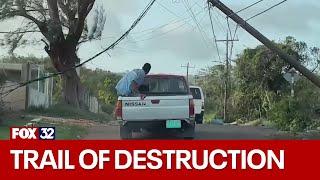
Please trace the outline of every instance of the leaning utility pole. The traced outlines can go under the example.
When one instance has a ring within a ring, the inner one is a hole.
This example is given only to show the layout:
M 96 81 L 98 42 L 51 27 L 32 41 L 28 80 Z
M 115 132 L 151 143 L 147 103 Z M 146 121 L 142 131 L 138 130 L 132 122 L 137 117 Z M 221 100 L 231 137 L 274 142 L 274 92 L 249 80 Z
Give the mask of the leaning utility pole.
M 245 30 L 253 36 L 267 47 L 272 51 L 274 52 L 281 58 L 290 65 L 292 66 L 303 75 L 320 88 L 320 79 L 313 73 L 305 67 L 295 58 L 289 55 L 279 48 L 275 43 L 271 41 L 257 30 L 249 24 L 229 8 L 225 5 L 219 0 L 208 0 L 212 5 L 213 6 L 218 8 L 219 9 L 230 18 L 238 24 Z
M 216 40 L 216 42 L 226 42 L 226 53 L 225 70 L 224 74 L 225 73 L 224 77 L 225 77 L 224 83 L 225 87 L 224 92 L 224 121 L 227 122 L 228 122 L 229 118 L 228 117 L 228 105 L 230 94 L 230 70 L 229 53 L 229 42 L 239 41 L 240 40 L 230 39 L 229 38 L 229 34 L 227 31 L 227 35 L 225 40 Z
M 193 66 L 191 67 L 189 62 L 188 61 L 187 65 L 181 65 L 182 68 L 186 68 L 187 70 L 187 72 L 186 79 L 189 84 L 189 69 L 191 68 L 195 68 L 195 66 Z

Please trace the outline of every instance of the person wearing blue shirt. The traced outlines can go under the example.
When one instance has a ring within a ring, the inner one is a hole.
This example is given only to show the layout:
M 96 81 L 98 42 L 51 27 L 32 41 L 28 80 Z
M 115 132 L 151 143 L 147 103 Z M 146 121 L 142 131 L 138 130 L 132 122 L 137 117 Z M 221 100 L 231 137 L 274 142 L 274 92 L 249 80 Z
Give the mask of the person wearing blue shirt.
M 123 76 L 121 80 L 117 83 L 116 87 L 117 93 L 120 96 L 137 96 L 139 93 L 139 87 L 144 83 L 144 79 L 146 75 L 150 72 L 151 66 L 149 63 L 145 63 L 142 69 L 135 69 L 129 72 Z

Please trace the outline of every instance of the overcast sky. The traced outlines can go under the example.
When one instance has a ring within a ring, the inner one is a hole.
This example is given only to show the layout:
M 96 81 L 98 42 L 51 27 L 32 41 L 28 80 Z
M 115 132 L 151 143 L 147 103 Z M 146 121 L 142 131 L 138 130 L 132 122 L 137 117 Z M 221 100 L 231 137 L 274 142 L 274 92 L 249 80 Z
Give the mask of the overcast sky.
M 189 70 L 194 74 L 198 72 L 201 68 L 215 64 L 219 60 L 213 39 L 208 12 L 206 6 L 206 0 L 158 0 L 146 16 L 132 32 L 127 39 L 123 41 L 113 50 L 108 54 L 104 54 L 86 65 L 88 68 L 99 68 L 116 72 L 122 72 L 140 67 L 146 62 L 152 63 L 152 73 L 161 73 L 184 74 L 186 69 L 180 67 L 188 62 L 196 68 Z M 320 3 L 316 0 L 288 0 L 287 2 L 250 21 L 251 24 L 269 38 L 276 41 L 279 41 L 290 35 L 295 37 L 299 40 L 307 42 L 311 46 L 316 46 L 320 47 Z M 85 44 L 79 49 L 79 57 L 83 60 L 102 50 L 102 49 L 110 44 L 126 31 L 131 24 L 141 12 L 150 0 L 97 0 L 96 6 L 103 5 L 107 14 L 107 19 L 103 36 L 101 41 L 97 41 Z M 254 47 L 260 44 L 255 38 L 251 36 L 243 30 L 239 29 L 236 34 L 240 42 L 235 42 L 234 47 L 234 55 L 239 53 L 245 48 L 250 47 Z M 215 30 L 217 35 L 217 39 L 226 39 L 227 25 L 225 17 L 218 9 L 214 9 L 213 14 L 213 21 Z M 239 14 L 245 19 L 283 0 L 264 0 L 263 2 Z M 258 0 L 222 0 L 227 6 L 236 11 Z M 33 54 L 37 56 L 47 56 L 40 45 L 17 50 L 16 54 L 23 55 Z M 219 43 L 218 46 L 221 57 L 221 61 L 225 59 L 225 43 Z M 1 25 L 0 30 L 4 30 L 12 26 L 12 22 Z M 235 24 L 230 20 L 231 30 L 235 30 Z M 6 55 L 6 50 L 2 49 L 0 55 Z

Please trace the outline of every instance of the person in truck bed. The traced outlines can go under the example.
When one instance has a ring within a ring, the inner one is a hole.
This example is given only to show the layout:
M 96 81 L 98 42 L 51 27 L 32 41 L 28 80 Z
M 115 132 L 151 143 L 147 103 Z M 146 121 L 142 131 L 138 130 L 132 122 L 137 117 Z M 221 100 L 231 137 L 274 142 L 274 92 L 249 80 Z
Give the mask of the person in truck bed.
M 145 63 L 142 69 L 135 69 L 131 71 L 124 75 L 120 81 L 117 84 L 115 88 L 116 88 L 118 96 L 136 96 L 141 95 L 139 91 L 139 87 L 144 83 L 145 76 L 149 73 L 151 69 L 151 65 L 149 63 Z M 143 98 L 143 95 L 140 97 Z

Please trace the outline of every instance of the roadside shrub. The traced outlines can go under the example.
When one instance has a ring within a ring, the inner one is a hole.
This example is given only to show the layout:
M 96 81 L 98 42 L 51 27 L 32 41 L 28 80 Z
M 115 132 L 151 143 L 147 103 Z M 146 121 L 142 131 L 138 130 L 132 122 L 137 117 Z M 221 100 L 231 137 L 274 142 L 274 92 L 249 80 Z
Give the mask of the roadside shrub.
M 115 106 L 111 104 L 102 104 L 101 106 L 101 110 L 106 113 L 108 114 L 112 114 L 114 110 Z
M 268 114 L 269 115 L 269 119 L 281 130 L 287 131 L 298 132 L 305 130 L 312 122 L 310 113 L 308 113 L 307 107 L 304 106 L 306 105 L 298 100 L 290 98 L 286 98 L 274 104 Z
M 223 120 L 223 116 L 220 115 L 214 112 L 205 112 L 204 116 L 204 120 L 203 123 L 206 124 L 211 124 L 216 120 Z
M 204 115 L 204 119 L 203 123 L 207 124 L 211 124 L 213 120 L 214 118 L 215 120 L 216 114 L 211 112 L 206 112 Z

